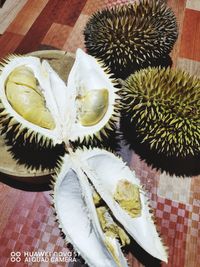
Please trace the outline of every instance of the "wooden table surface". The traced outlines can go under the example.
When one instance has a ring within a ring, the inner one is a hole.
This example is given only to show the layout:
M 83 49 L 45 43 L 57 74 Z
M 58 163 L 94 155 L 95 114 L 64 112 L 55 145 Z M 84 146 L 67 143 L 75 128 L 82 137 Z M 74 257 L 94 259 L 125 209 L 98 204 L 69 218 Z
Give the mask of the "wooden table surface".
M 4 12 L 0 9 L 0 30 L 2 34 L 0 38 L 0 57 L 5 57 L 10 53 L 21 54 L 50 47 L 68 51 L 74 53 L 78 47 L 84 48 L 82 31 L 87 20 L 94 11 L 105 6 L 111 6 L 118 3 L 128 2 L 125 0 L 19 0 L 12 6 L 13 1 L 8 1 Z M 164 173 L 157 172 L 141 161 L 137 155 L 132 152 L 130 164 L 148 191 L 151 199 L 151 204 L 154 209 L 158 229 L 169 248 L 169 264 L 162 264 L 163 267 L 200 267 L 200 176 L 187 178 L 170 177 Z M 0 266 L 4 267 L 20 266 L 18 267 L 28 266 L 28 263 L 21 262 L 16 264 L 11 262 L 11 252 L 18 252 L 23 253 L 29 251 L 68 252 L 66 246 L 60 236 L 58 226 L 54 218 L 49 191 L 35 192 L 36 188 L 27 188 L 23 190 L 12 187 L 6 180 L 10 178 L 5 176 L 0 185 Z M 168 0 L 168 4 L 175 12 L 179 26 L 179 37 L 173 50 L 172 55 L 174 63 L 173 67 L 182 68 L 200 77 L 200 0 Z M 129 262 L 131 267 L 153 266 L 162 266 L 146 255 L 142 257 L 139 251 L 136 247 L 134 253 L 136 257 L 129 255 Z M 51 264 L 34 263 L 30 266 L 55 266 Z M 67 266 L 61 263 L 56 266 Z M 16 7 L 17 14 L 14 12 Z

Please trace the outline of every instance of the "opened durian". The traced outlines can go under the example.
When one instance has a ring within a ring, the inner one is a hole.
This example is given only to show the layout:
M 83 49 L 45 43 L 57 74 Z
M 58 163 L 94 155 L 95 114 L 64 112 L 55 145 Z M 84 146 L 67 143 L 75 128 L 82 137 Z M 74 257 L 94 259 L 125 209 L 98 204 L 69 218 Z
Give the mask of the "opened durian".
M 139 1 L 135 1 L 131 4 L 117 5 L 111 8 L 106 8 L 98 11 L 91 16 L 86 25 L 84 30 L 85 44 L 88 53 L 100 59 L 104 64 L 110 68 L 112 73 L 114 73 L 116 78 L 120 78 L 125 79 L 136 70 L 150 66 L 160 66 L 167 67 L 171 65 L 172 61 L 169 55 L 177 38 L 178 32 L 177 27 L 176 18 L 172 10 L 166 5 L 165 1 L 157 0 L 141 0 Z
M 23 150 L 26 145 L 34 147 L 38 146 L 40 151 L 45 155 L 45 148 L 54 149 L 55 153 L 63 155 L 63 150 L 62 145 L 66 151 L 68 146 L 76 146 L 82 142 L 86 145 L 90 145 L 97 140 L 102 141 L 102 139 L 108 135 L 115 126 L 117 120 L 117 91 L 111 78 L 94 58 L 86 54 L 78 48 L 75 61 L 68 78 L 67 85 L 64 82 L 45 60 L 30 56 L 12 56 L 5 61 L 2 65 L 0 79 L 0 121 L 2 132 L 8 141 L 7 144 L 11 145 Z
M 200 166 L 199 162 L 200 158 L 200 101 L 200 79 L 191 75 L 184 71 L 180 70 L 156 68 L 147 68 L 132 75 L 123 83 L 122 98 L 123 106 L 121 120 L 121 129 L 125 138 L 132 149 L 133 149 L 148 163 L 159 169 L 169 172 L 171 174 L 192 176 L 200 173 Z
M 66 237 L 67 241 L 71 243 L 76 251 L 83 257 L 88 265 L 98 267 L 113 266 L 128 266 L 121 248 L 129 243 L 132 237 L 145 250 L 153 256 L 167 262 L 167 253 L 156 230 L 149 208 L 148 200 L 139 182 L 134 173 L 126 165 L 122 160 L 111 153 L 100 149 L 85 149 L 72 152 L 64 156 L 61 166 L 57 171 L 54 186 L 54 206 L 56 210 L 58 221 L 62 230 Z
M 140 185 L 133 172 L 118 158 L 109 152 L 97 149 L 86 149 L 74 151 L 73 142 L 84 140 L 89 143 L 95 137 L 101 139 L 100 133 L 111 129 L 116 120 L 115 115 L 117 91 L 109 77 L 100 66 L 96 60 L 78 49 L 75 62 L 69 75 L 67 86 L 46 61 L 42 61 L 38 58 L 28 56 L 20 57 L 12 57 L 4 64 L 0 78 L 0 97 L 1 101 L 0 120 L 2 131 L 6 136 L 12 135 L 9 140 L 13 140 L 13 144 L 20 142 L 40 146 L 43 150 L 47 147 L 54 149 L 56 145 L 63 144 L 65 155 L 57 168 L 54 184 L 54 204 L 60 226 L 67 239 L 81 255 L 90 266 L 127 266 L 127 262 L 120 247 L 129 244 L 132 237 L 151 255 L 167 262 L 167 254 L 157 232 L 149 210 L 148 201 Z

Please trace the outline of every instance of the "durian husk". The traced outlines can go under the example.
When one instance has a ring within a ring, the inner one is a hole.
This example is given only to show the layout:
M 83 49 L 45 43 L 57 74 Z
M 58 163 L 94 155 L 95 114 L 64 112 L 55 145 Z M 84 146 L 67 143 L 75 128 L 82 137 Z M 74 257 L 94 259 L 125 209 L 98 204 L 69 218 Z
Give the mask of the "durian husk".
M 18 160 L 14 159 L 11 150 L 11 154 L 8 150 L 9 150 L 8 144 L 7 146 L 4 139 L 0 134 L 0 151 L 1 149 L 0 158 L 0 178 L 4 176 L 3 174 L 9 175 L 14 179 L 24 182 L 37 183 L 42 183 L 40 184 L 48 183 L 50 178 L 51 170 L 44 168 L 38 168 L 36 169 L 26 168 L 30 166 L 18 164 Z M 42 51 L 37 51 L 27 54 L 32 56 L 36 56 L 43 59 L 46 59 L 63 80 L 66 81 L 69 73 L 74 62 L 74 55 L 64 51 L 58 50 L 40 50 Z M 20 150 L 20 147 L 17 148 Z

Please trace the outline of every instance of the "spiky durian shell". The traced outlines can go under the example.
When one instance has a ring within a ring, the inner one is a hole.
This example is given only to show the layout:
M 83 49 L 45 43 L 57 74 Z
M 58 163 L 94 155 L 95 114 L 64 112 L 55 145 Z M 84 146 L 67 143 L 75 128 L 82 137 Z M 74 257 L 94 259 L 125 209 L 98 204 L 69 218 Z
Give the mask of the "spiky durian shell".
M 39 170 L 40 169 L 41 171 L 48 170 L 53 172 L 54 169 L 57 165 L 60 158 L 60 157 L 64 156 L 65 152 L 65 148 L 63 144 L 52 146 L 51 148 L 47 147 L 43 147 L 42 145 L 39 145 L 35 142 L 27 143 L 21 140 L 21 142 L 14 142 L 13 144 L 12 138 L 10 139 L 7 137 L 5 141 L 7 146 L 8 146 L 8 150 L 11 154 L 14 160 L 15 160 L 20 164 L 24 164 L 26 168 L 31 169 Z
M 64 155 L 65 151 L 64 145 L 62 144 L 53 145 L 50 139 L 46 139 L 43 137 L 33 132 L 31 133 L 29 129 L 25 128 L 21 128 L 21 125 L 15 121 L 15 119 L 7 114 L 5 117 L 7 118 L 3 123 L 4 117 L 0 115 L 1 130 L 0 132 L 1 136 L 4 140 L 5 144 L 7 145 L 7 149 L 11 154 L 14 160 L 15 160 L 20 164 L 24 164 L 28 168 L 39 170 L 39 169 L 43 170 L 47 169 L 52 171 L 57 165 L 57 163 L 60 157 Z M 9 121 L 13 121 L 14 123 L 13 125 L 9 126 Z
M 200 79 L 196 77 L 191 76 L 187 73 L 181 70 L 154 68 L 149 67 L 130 76 L 124 83 L 122 94 L 123 103 L 123 107 L 121 119 L 121 128 L 124 137 L 132 148 L 148 163 L 159 169 L 169 172 L 170 174 L 183 175 L 195 175 L 200 173 L 200 115 Z
M 63 161 L 57 169 L 54 177 L 53 186 L 54 191 L 53 196 L 53 200 L 60 229 L 64 232 L 66 240 L 72 243 L 77 252 L 82 254 L 82 256 L 88 263 L 87 254 L 80 250 L 77 241 L 80 241 L 74 235 L 80 236 L 82 230 L 78 227 L 84 228 L 84 235 L 88 230 L 92 232 L 89 236 L 86 234 L 88 240 L 85 240 L 84 247 L 88 246 L 89 240 L 95 227 L 92 227 L 93 221 L 93 214 L 94 210 L 90 209 L 93 204 L 88 202 L 88 195 L 90 190 L 86 190 L 88 184 L 96 190 L 102 199 L 97 205 L 107 205 L 115 218 L 126 231 L 128 233 L 149 253 L 155 257 L 167 262 L 167 253 L 166 248 L 156 231 L 154 224 L 154 219 L 151 215 L 152 211 L 150 207 L 149 202 L 143 188 L 140 184 L 140 181 L 135 177 L 135 173 L 129 169 L 127 165 L 120 158 L 109 152 L 101 149 L 89 149 L 84 148 L 83 150 L 77 150 L 72 154 L 63 157 Z M 123 187 L 121 183 L 124 179 L 137 186 L 140 193 L 141 204 L 140 208 L 141 210 L 140 215 L 133 218 L 127 217 L 127 213 L 124 213 L 115 202 L 114 192 L 116 192 L 116 186 L 119 185 L 119 188 Z M 82 199 L 85 203 L 81 205 L 81 211 L 70 203 L 75 203 L 78 199 Z M 78 183 L 77 189 L 73 188 L 74 184 L 69 181 L 74 181 L 75 185 L 77 179 Z M 68 208 L 71 208 L 72 213 L 70 219 L 68 216 Z M 88 227 L 84 226 L 86 222 L 86 215 L 88 222 Z M 81 212 L 81 224 L 78 218 Z M 76 227 L 74 227 L 74 222 L 77 222 Z M 72 238 L 72 233 L 75 238 Z M 101 240 L 100 235 L 98 240 Z M 71 220 L 72 217 L 76 219 Z M 87 212 L 84 216 L 83 213 Z M 101 266 L 97 264 L 96 266 Z M 126 266 L 122 264 L 121 266 Z
M 166 5 L 165 1 L 153 0 L 143 0 L 131 4 L 115 6 L 110 9 L 107 8 L 96 12 L 89 20 L 86 25 L 84 32 L 85 39 L 85 43 L 88 53 L 102 60 L 111 70 L 117 78 L 126 78 L 135 71 L 150 66 L 170 66 L 172 61 L 169 55 L 177 38 L 178 33 L 176 19 L 174 14 L 170 8 Z

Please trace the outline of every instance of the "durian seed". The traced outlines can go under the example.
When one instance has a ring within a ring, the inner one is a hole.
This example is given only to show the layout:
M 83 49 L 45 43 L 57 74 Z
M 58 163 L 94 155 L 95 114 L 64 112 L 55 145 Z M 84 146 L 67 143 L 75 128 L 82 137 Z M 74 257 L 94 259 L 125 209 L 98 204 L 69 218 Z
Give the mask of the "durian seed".
M 133 218 L 138 217 L 141 215 L 141 208 L 142 210 L 141 204 L 139 188 L 138 186 L 133 184 L 127 180 L 125 179 L 123 179 L 118 182 L 118 183 L 113 196 L 116 202 Z
M 37 85 L 37 80 L 34 76 L 33 72 L 29 68 L 25 66 L 21 66 L 12 71 L 7 80 L 5 88 L 8 101 L 15 111 L 25 119 L 30 122 L 44 128 L 51 129 L 55 129 L 55 123 L 53 119 L 51 114 L 45 105 L 45 100 L 42 94 Z
M 81 125 L 84 126 L 91 126 L 95 125 L 100 122 L 103 118 L 108 108 L 109 98 L 108 90 L 106 89 L 95 89 L 97 90 L 92 90 L 88 91 L 82 95 L 81 95 L 77 97 L 78 105 L 78 119 Z

